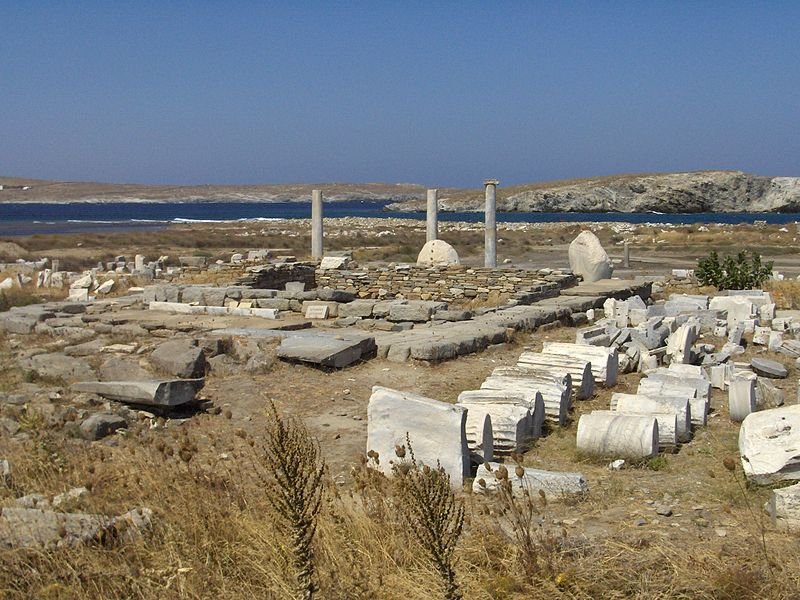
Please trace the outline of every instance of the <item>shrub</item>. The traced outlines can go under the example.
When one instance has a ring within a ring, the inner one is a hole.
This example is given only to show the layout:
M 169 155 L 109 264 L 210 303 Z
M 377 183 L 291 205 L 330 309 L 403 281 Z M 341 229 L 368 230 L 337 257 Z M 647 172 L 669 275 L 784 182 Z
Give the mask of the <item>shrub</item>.
M 771 276 L 773 262 L 762 263 L 760 255 L 754 252 L 740 251 L 735 257 L 728 255 L 721 259 L 716 251 L 712 251 L 708 257 L 699 260 L 695 275 L 702 285 L 711 285 L 720 290 L 733 289 L 751 289 L 760 285 Z

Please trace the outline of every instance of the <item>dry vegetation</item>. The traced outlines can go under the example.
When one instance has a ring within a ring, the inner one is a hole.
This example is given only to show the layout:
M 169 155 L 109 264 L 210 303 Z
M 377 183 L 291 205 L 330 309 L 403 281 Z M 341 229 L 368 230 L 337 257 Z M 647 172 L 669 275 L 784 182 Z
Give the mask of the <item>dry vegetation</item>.
M 195 453 L 191 434 L 179 434 L 138 449 L 126 444 L 110 448 L 63 444 L 35 431 L 33 441 L 22 452 L 13 454 L 18 490 L 62 491 L 65 485 L 88 485 L 92 491 L 90 509 L 114 513 L 138 504 L 155 508 L 158 524 L 150 537 L 134 545 L 108 544 L 51 551 L 1 551 L 0 587 L 8 598 L 239 598 L 243 597 L 298 598 L 294 574 L 289 541 L 279 523 L 267 517 L 272 506 L 266 488 L 253 484 L 246 466 L 255 459 L 245 437 L 232 444 L 219 444 L 232 458 L 226 462 Z M 712 466 L 707 476 L 718 479 L 717 498 L 736 524 L 724 541 L 699 525 L 694 526 L 690 545 L 685 536 L 622 525 L 617 532 L 599 538 L 548 523 L 548 499 L 531 499 L 529 505 L 516 507 L 471 496 L 464 497 L 467 514 L 464 535 L 455 547 L 454 580 L 467 598 L 620 598 L 627 597 L 746 598 L 790 598 L 800 593 L 796 541 L 768 530 L 766 558 L 760 550 L 761 525 L 750 517 L 746 506 L 761 499 L 739 489 L 720 461 L 708 461 Z M 437 571 L 411 532 L 404 512 L 397 509 L 397 491 L 381 477 L 362 471 L 354 489 L 338 490 L 329 482 L 313 548 L 321 598 L 450 598 Z M 585 502 L 601 504 L 622 501 L 599 489 L 599 497 Z M 520 521 L 518 513 L 531 510 L 535 519 Z

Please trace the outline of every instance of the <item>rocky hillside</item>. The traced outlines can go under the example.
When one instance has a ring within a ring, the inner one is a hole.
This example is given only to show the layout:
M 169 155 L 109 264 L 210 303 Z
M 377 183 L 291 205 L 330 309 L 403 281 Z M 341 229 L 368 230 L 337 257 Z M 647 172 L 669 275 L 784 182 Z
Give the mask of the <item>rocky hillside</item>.
M 53 181 L 0 177 L 0 202 L 135 202 L 140 201 L 163 202 L 255 202 L 310 201 L 312 189 L 321 189 L 327 201 L 360 200 L 388 200 L 400 202 L 426 197 L 424 187 L 412 184 L 394 184 L 372 183 L 357 184 L 345 183 L 310 184 L 238 185 L 217 185 L 175 186 Z
M 800 177 L 762 177 L 736 171 L 706 171 L 702 172 L 613 176 L 519 185 L 498 188 L 498 210 L 527 212 L 800 212 Z M 317 184 L 168 186 L 27 180 L 0 177 L 0 202 L 122 202 L 129 201 L 184 202 L 212 202 L 229 201 L 252 202 L 309 201 L 312 188 L 321 189 L 328 201 L 355 200 L 389 200 L 388 210 L 425 210 L 425 189 L 421 185 L 368 183 L 360 184 L 337 183 Z M 483 188 L 467 189 L 440 189 L 440 211 L 477 211 L 483 209 Z
M 800 177 L 760 177 L 736 171 L 707 171 L 700 172 L 644 175 L 628 175 L 524 185 L 498 189 L 498 210 L 528 212 L 651 212 L 670 213 L 719 212 L 800 212 Z M 440 195 L 442 210 L 449 211 L 468 210 L 483 210 L 483 191 L 441 190 Z M 424 203 L 412 201 L 390 205 L 391 210 L 424 210 Z

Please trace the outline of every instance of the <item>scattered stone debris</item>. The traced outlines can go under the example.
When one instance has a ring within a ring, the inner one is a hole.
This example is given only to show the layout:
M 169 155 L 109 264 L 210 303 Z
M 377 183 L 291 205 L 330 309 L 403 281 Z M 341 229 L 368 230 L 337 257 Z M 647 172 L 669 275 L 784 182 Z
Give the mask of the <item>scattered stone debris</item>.
M 135 541 L 151 529 L 153 516 L 152 511 L 146 508 L 135 509 L 116 517 L 95 514 L 62 512 L 39 508 L 5 507 L 0 510 L 0 547 L 7 549 L 30 548 L 70 547 L 88 543 L 115 543 Z

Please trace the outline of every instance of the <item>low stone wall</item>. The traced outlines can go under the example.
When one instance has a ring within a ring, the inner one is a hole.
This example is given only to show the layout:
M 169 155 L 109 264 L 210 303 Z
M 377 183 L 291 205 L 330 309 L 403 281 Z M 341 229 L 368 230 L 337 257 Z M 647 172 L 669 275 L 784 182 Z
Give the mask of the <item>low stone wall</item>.
M 526 303 L 557 295 L 560 289 L 577 285 L 577 277 L 570 272 L 550 269 L 528 270 L 517 268 L 469 268 L 462 266 L 434 267 L 422 267 L 414 265 L 400 265 L 391 267 L 361 268 L 357 270 L 316 270 L 316 286 L 351 291 L 357 298 L 385 299 L 398 298 L 417 300 L 451 301 L 476 299 L 485 300 L 491 296 L 505 296 Z
M 238 284 L 258 289 L 268 289 L 283 290 L 288 282 L 304 282 L 307 290 L 317 287 L 315 283 L 315 274 L 316 264 L 305 262 L 292 262 L 290 263 L 282 263 L 266 264 L 248 268 L 244 277 L 239 279 Z

